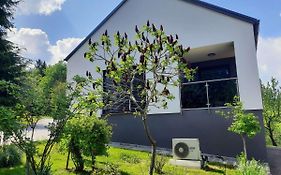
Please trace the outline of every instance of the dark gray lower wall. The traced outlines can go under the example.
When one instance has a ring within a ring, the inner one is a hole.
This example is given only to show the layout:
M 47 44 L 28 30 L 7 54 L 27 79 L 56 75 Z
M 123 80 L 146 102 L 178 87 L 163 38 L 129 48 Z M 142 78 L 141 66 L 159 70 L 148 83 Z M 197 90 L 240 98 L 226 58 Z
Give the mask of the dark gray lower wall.
M 171 142 L 172 138 L 199 138 L 201 150 L 204 153 L 224 156 L 235 157 L 242 152 L 242 143 L 241 138 L 237 135 L 227 131 L 230 121 L 220 116 L 215 112 L 219 110 L 191 110 L 189 111 L 183 111 L 182 114 L 158 114 L 150 115 L 148 122 L 153 135 L 157 142 L 157 147 L 168 148 L 172 149 Z M 146 145 L 150 145 L 144 133 L 142 122 L 140 118 L 136 118 L 129 114 L 116 114 L 107 118 L 113 127 L 113 133 L 112 142 L 118 142 L 135 144 Z M 247 140 L 247 145 L 249 157 L 253 157 L 258 160 L 267 161 L 265 142 L 264 131 L 263 126 L 262 128 L 262 132 L 257 135 L 253 139 Z M 262 110 L 257 111 L 248 111 L 256 114 L 259 118 L 262 126 Z M 228 109 L 219 109 L 223 111 Z

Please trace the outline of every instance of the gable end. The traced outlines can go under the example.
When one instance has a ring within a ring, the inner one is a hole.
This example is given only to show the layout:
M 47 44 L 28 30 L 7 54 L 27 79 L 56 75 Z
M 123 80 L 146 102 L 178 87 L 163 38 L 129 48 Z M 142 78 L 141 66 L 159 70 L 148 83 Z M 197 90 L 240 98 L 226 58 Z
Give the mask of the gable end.
M 259 20 L 233 11 L 214 5 L 204 2 L 200 0 L 180 0 L 183 1 L 196 5 L 213 11 L 232 17 L 245 22 L 253 24 L 255 39 L 256 47 L 258 42 L 259 24 Z M 111 17 L 129 0 L 122 0 L 114 10 L 93 30 L 77 47 L 63 60 L 68 61 L 80 47 L 90 39 L 92 35 L 102 27 L 109 19 Z

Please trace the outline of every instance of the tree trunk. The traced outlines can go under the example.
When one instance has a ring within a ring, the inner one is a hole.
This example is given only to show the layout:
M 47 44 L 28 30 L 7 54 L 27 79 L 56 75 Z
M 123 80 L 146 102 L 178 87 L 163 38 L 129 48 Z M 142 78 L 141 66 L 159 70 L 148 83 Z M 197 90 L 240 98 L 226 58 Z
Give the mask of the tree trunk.
M 70 153 L 70 149 L 68 147 L 68 153 L 66 163 L 66 167 L 65 167 L 67 171 L 69 168 L 69 163 Z
M 4 145 L 4 132 L 0 131 L 0 146 Z
M 246 160 L 247 160 L 247 154 L 246 141 L 245 135 L 241 135 L 242 140 L 243 144 L 243 148 Z
M 26 157 L 26 175 L 30 175 L 30 166 L 29 161 L 27 155 Z
M 149 172 L 150 175 L 153 175 L 154 171 L 156 156 L 156 143 L 155 140 L 152 144 L 151 142 L 152 146 L 152 152 L 151 163 L 150 167 Z
M 277 146 L 277 144 L 274 138 L 272 129 L 269 129 L 268 132 L 269 132 L 269 136 L 271 140 L 273 146 Z
M 26 175 L 37 175 L 37 173 L 34 160 L 31 156 L 26 155 Z
M 92 151 L 91 155 L 92 163 L 91 161 L 92 165 L 92 170 L 93 172 L 96 168 L 95 167 L 95 161 L 96 163 L 95 159 L 95 155 Z
M 72 160 L 75 166 L 75 170 L 78 172 L 83 172 L 84 170 L 84 161 L 82 156 L 81 149 L 74 139 L 72 138 L 71 138 L 69 146 L 71 153 Z
M 152 136 L 148 127 L 147 120 L 146 116 L 142 118 L 144 129 L 148 139 L 152 146 L 152 151 L 151 160 L 149 172 L 149 175 L 153 175 L 154 171 L 155 164 L 156 154 L 156 142 Z

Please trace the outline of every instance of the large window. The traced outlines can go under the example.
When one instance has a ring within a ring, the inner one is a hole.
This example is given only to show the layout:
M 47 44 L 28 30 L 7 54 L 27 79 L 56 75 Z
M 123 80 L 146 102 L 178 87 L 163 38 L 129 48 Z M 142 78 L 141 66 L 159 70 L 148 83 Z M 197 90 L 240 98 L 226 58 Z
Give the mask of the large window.
M 130 91 L 130 88 L 132 88 L 132 92 L 139 106 L 141 106 L 141 100 L 140 92 L 141 88 L 139 87 L 144 87 L 144 84 L 145 78 L 144 74 L 139 75 L 135 75 L 135 79 L 133 81 L 132 86 L 131 83 L 126 81 L 122 81 L 119 85 L 114 84 L 113 80 L 112 79 L 107 77 L 105 70 L 103 73 L 103 91 L 109 94 L 104 99 L 104 103 L 106 104 L 106 108 L 103 111 L 104 114 L 113 113 L 124 113 L 133 112 L 137 110 L 137 105 L 133 102 L 130 99 L 130 97 L 128 93 L 118 93 L 117 87 L 122 88 L 122 92 Z
M 202 108 L 217 107 L 221 107 L 225 105 L 225 103 L 227 103 L 232 102 L 235 95 L 238 95 L 237 83 L 237 79 L 235 78 L 230 78 L 228 79 L 221 79 L 205 81 L 196 82 L 188 83 L 183 83 L 181 89 L 181 94 L 182 108 Z
M 230 69 L 228 65 L 222 65 L 220 66 L 212 67 L 201 69 L 199 68 L 198 72 L 199 76 L 199 78 L 201 81 L 204 80 L 211 80 L 216 79 L 229 78 L 230 76 Z
M 195 108 L 199 108 L 222 107 L 227 103 L 232 102 L 235 95 L 238 95 L 238 91 L 236 69 L 234 57 L 229 59 L 212 61 L 197 63 L 192 65 L 193 68 L 197 68 L 197 72 L 192 81 L 187 80 L 182 76 L 183 81 L 181 88 L 181 96 L 182 108 L 188 108 L 186 109 Z

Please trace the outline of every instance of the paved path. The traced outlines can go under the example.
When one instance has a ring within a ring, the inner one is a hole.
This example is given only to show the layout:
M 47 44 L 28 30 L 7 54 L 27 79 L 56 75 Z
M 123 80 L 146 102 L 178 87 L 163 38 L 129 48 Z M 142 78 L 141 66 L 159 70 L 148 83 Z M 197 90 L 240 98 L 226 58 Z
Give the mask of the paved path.
M 272 147 L 268 147 L 267 149 L 268 161 L 270 169 L 272 175 L 281 175 L 281 148 Z
M 37 124 L 36 128 L 35 129 L 34 136 L 34 140 L 36 141 L 47 140 L 49 136 L 49 132 L 50 133 L 47 127 L 53 120 L 54 119 L 50 119 L 46 118 L 45 119 L 41 119 Z M 0 132 L 0 145 L 4 144 L 3 143 L 3 134 L 4 133 Z M 27 131 L 27 136 L 30 137 L 31 137 L 31 129 L 30 127 Z M 10 141 L 6 141 L 6 144 L 10 144 L 11 143 Z
M 34 140 L 37 141 L 44 140 L 48 139 L 49 134 L 49 130 L 45 127 L 49 126 L 47 125 L 53 121 L 53 119 L 49 119 L 47 118 L 45 119 L 41 119 L 38 123 L 35 130 L 34 136 Z M 31 129 L 29 129 L 28 135 L 31 134 Z

